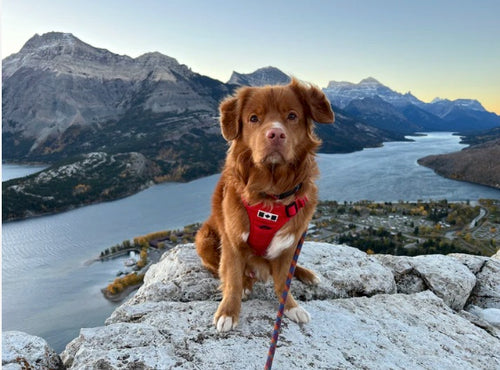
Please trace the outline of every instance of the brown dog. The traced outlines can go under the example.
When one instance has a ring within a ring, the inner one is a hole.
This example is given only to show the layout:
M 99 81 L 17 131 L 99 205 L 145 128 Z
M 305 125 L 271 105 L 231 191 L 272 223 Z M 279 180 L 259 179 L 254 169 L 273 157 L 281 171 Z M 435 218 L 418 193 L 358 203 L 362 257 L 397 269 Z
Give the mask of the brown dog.
M 220 106 L 222 135 L 231 143 L 223 170 L 212 199 L 212 214 L 196 235 L 196 247 L 204 265 L 221 279 L 222 300 L 214 317 L 214 324 L 219 332 L 229 331 L 237 325 L 240 312 L 242 297 L 250 292 L 255 280 L 266 280 L 272 276 L 276 293 L 279 298 L 284 288 L 289 267 L 298 241 L 307 229 L 317 203 L 317 188 L 314 181 L 319 172 L 315 160 L 315 151 L 320 143 L 313 130 L 313 121 L 320 123 L 333 123 L 334 116 L 329 102 L 320 89 L 294 80 L 287 86 L 244 87 L 239 89 L 235 95 L 224 100 Z M 285 306 L 285 315 L 297 322 L 309 322 L 309 313 L 299 306 L 290 293 Z M 294 276 L 307 283 L 315 283 L 319 281 L 312 271 L 298 266 Z

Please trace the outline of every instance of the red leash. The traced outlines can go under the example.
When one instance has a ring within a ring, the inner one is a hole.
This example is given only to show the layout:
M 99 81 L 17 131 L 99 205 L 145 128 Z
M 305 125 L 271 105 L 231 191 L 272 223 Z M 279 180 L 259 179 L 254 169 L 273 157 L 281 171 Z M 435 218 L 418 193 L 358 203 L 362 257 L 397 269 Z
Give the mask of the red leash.
M 281 326 L 282 319 L 284 312 L 285 303 L 287 299 L 288 293 L 290 289 L 291 281 L 294 274 L 297 262 L 297 261 L 306 235 L 306 231 L 304 233 L 299 241 L 294 254 L 287 277 L 285 288 L 280 298 L 279 304 L 280 303 L 274 327 L 267 359 L 264 370 L 271 370 L 280 330 Z

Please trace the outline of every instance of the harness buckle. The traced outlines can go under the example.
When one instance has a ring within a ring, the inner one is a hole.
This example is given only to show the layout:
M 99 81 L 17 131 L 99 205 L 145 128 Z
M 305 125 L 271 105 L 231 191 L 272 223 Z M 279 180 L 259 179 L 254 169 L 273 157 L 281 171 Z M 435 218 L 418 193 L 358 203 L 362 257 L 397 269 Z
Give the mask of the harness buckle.
M 290 218 L 296 215 L 299 209 L 298 204 L 297 206 L 296 200 L 285 207 L 285 211 L 288 218 Z

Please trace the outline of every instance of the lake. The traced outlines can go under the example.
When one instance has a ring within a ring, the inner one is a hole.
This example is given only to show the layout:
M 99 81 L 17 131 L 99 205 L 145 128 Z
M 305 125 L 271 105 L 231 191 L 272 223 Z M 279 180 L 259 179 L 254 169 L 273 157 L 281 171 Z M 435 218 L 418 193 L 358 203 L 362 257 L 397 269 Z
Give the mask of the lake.
M 185 225 L 205 220 L 209 213 L 211 193 L 220 175 L 214 175 L 188 183 L 169 183 L 157 185 L 130 197 L 115 201 L 85 207 L 59 214 L 4 224 L 2 230 L 2 251 L 3 267 L 2 274 L 3 330 L 19 330 L 45 338 L 56 351 L 61 352 L 69 341 L 78 336 L 80 328 L 101 326 L 117 305 L 105 300 L 100 290 L 115 278 L 116 272 L 123 268 L 123 258 L 105 262 L 86 263 L 105 249 L 133 237 L 160 230 L 181 228 Z M 483 186 L 450 180 L 436 175 L 432 170 L 419 166 L 415 160 L 427 155 L 450 152 L 463 148 L 458 137 L 447 133 L 433 133 L 426 136 L 414 137 L 415 142 L 390 142 L 381 147 L 348 154 L 318 154 L 321 176 L 318 182 L 321 200 L 353 201 L 367 199 L 378 201 L 446 199 L 453 201 L 476 200 L 480 198 L 500 198 L 500 191 Z M 3 178 L 15 178 L 20 166 L 2 165 Z M 22 175 L 38 170 L 24 166 Z

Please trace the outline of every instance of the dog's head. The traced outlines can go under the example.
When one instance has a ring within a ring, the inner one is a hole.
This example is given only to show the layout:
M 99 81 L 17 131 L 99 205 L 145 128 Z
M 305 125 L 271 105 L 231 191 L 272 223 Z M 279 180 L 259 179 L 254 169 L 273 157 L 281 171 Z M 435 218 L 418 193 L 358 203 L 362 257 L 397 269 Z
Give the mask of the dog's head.
M 220 106 L 222 134 L 227 141 L 231 141 L 233 146 L 240 146 L 240 150 L 251 151 L 252 162 L 258 166 L 276 166 L 289 164 L 301 160 L 308 154 L 313 153 L 320 143 L 313 130 L 314 121 L 318 123 L 334 123 L 334 116 L 330 104 L 323 92 L 316 87 L 304 84 L 293 79 L 290 84 L 283 86 L 245 87 L 238 90 L 235 95 L 223 101 Z

